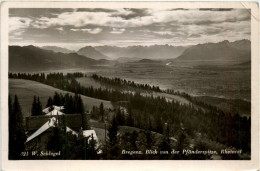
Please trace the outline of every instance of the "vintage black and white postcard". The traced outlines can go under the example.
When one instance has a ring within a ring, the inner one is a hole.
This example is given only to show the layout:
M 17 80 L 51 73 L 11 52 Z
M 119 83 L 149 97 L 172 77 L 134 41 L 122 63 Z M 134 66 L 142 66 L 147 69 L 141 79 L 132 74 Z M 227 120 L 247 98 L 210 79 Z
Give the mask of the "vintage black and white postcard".
M 3 2 L 1 8 L 1 53 L 1 94 L 2 150 L 3 170 L 27 170 L 31 168 L 38 170 L 61 170 L 100 169 L 101 165 L 114 168 L 129 169 L 133 167 L 140 170 L 147 169 L 181 169 L 195 168 L 199 169 L 236 170 L 259 169 L 258 161 L 259 125 L 259 61 L 258 4 L 251 2 L 45 2 Z

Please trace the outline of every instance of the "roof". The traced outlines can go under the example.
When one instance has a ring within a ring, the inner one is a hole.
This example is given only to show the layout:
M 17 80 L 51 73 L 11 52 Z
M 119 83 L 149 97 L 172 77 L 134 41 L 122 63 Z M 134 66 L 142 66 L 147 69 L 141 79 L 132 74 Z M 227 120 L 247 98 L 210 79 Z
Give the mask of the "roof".
M 59 106 L 53 105 L 53 109 L 55 109 L 59 111 L 63 110 L 64 108 L 64 106 Z M 45 113 L 45 114 L 49 113 L 49 108 L 51 107 L 48 107 L 44 109 L 41 111 Z
M 55 109 L 50 112 L 45 115 L 64 115 L 64 113 L 56 109 Z
M 66 132 L 71 132 L 72 134 L 77 136 L 78 138 L 78 133 L 72 129 L 68 127 L 66 127 Z
M 53 117 L 48 120 L 50 121 L 48 121 L 43 125 L 36 131 L 30 136 L 28 137 L 26 143 L 38 136 L 47 130 L 51 127 L 55 127 L 56 118 L 54 117 Z
M 53 117 L 51 118 L 36 131 L 30 136 L 27 139 L 26 143 L 30 141 L 41 134 L 47 130 L 52 127 L 53 127 L 57 126 L 55 125 L 56 119 L 57 118 Z M 72 129 L 68 127 L 66 127 L 66 132 L 70 132 L 74 135 L 78 136 L 78 133 Z

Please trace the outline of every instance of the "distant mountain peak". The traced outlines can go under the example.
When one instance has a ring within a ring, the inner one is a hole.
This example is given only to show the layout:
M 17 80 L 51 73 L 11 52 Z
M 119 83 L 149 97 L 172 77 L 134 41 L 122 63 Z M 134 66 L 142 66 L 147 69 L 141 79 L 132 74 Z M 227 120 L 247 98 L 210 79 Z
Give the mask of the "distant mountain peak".
M 77 51 L 78 54 L 89 57 L 90 58 L 98 60 L 101 59 L 109 59 L 108 57 L 99 51 L 97 50 L 92 46 L 86 46 L 82 48 Z
M 50 50 L 54 52 L 69 53 L 74 52 L 70 50 L 69 49 L 56 46 L 44 46 L 39 48 L 42 48 L 40 49 Z

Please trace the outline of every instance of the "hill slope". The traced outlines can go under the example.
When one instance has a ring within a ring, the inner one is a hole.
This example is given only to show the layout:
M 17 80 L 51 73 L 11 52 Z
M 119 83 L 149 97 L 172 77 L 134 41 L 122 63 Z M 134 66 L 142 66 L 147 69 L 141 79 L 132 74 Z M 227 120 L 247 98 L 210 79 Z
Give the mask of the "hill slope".
M 230 42 L 226 40 L 218 43 L 212 43 L 200 44 L 189 48 L 184 51 L 183 54 L 176 58 L 177 61 L 192 61 L 197 62 L 206 61 L 211 62 L 216 61 L 220 61 L 231 64 L 245 62 L 250 60 L 251 56 L 251 44 L 249 40 L 242 40 L 234 42 Z
M 45 105 L 46 107 L 47 101 L 49 96 L 53 96 L 55 91 L 59 93 L 65 94 L 68 93 L 72 95 L 74 95 L 75 94 L 69 92 L 60 90 L 44 84 L 33 81 L 20 79 L 9 79 L 9 93 L 13 99 L 15 94 L 18 96 L 20 104 L 21 105 L 24 116 L 29 116 L 31 112 L 31 108 L 33 97 L 34 95 L 40 97 L 40 100 L 44 109 Z M 107 101 L 93 98 L 81 95 L 85 108 L 90 111 L 91 110 L 93 106 L 99 106 L 102 101 L 104 105 L 107 109 L 108 107 L 112 108 L 111 102 Z
M 64 53 L 58 53 L 51 51 L 32 46 L 26 46 L 22 47 L 18 46 L 9 46 L 9 71 L 14 72 L 20 72 L 37 71 L 54 70 L 58 69 L 79 68 L 83 68 L 87 66 L 97 64 L 97 61 L 75 53 L 66 54 Z
M 80 55 L 86 56 L 90 58 L 98 60 L 99 59 L 109 59 L 108 57 L 95 49 L 95 48 L 91 46 L 88 46 L 84 47 L 78 50 L 77 53 Z

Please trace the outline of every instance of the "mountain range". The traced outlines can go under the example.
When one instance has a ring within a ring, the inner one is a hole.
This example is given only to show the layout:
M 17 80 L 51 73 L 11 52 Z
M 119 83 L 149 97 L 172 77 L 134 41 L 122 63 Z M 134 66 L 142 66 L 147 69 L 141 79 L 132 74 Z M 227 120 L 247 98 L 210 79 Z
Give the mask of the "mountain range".
M 87 66 L 92 65 L 98 64 L 98 61 L 92 59 L 81 55 L 79 55 L 76 53 L 68 53 L 70 54 L 64 53 L 56 52 L 49 50 L 45 50 L 31 45 L 29 46 L 9 46 L 9 71 L 15 72 L 34 71 L 56 70 L 58 69 L 79 68 L 83 68 Z
M 100 59 L 105 59 L 109 60 L 109 57 L 108 57 L 95 49 L 95 48 L 91 46 L 88 46 L 84 47 L 78 50 L 77 53 L 80 55 L 86 56 L 91 58 L 93 59 L 97 59 L 95 60 Z
M 99 51 L 105 55 L 113 59 L 118 59 L 123 58 L 131 60 L 132 59 L 138 60 L 145 59 L 160 59 L 162 60 L 170 58 L 175 58 L 182 54 L 187 47 L 181 46 L 161 45 L 153 45 L 151 46 L 130 46 L 126 47 L 106 46 L 96 46 L 95 49 Z
M 83 68 L 95 65 L 112 65 L 117 64 L 120 62 L 157 63 L 165 60 L 167 63 L 182 62 L 190 61 L 195 64 L 215 64 L 215 62 L 220 62 L 224 64 L 239 64 L 241 63 L 250 64 L 251 58 L 251 42 L 248 40 L 242 40 L 231 42 L 226 40 L 218 43 L 210 43 L 200 44 L 189 47 L 177 47 L 165 45 L 143 46 L 118 47 L 112 46 L 101 46 L 95 47 L 87 46 L 80 49 L 77 53 L 64 50 L 66 48 L 61 48 L 47 47 L 48 50 L 30 45 L 31 46 L 9 46 L 9 71 L 17 72 L 30 71 L 39 71 L 52 70 L 76 68 Z M 115 54 L 114 58 L 123 55 L 116 60 L 108 60 L 109 58 L 106 54 Z M 59 50 L 68 52 L 55 52 Z M 176 57 L 180 52 L 181 54 Z
M 206 62 L 210 63 L 215 62 L 222 62 L 226 64 L 236 64 L 250 61 L 251 59 L 251 42 L 248 40 L 243 39 L 245 40 L 234 41 L 236 42 L 230 42 L 226 40 L 218 43 L 211 43 L 199 44 L 191 47 L 187 49 L 178 57 L 174 60 L 172 61 L 185 61 L 202 62 Z
M 39 48 L 42 48 L 40 49 L 50 50 L 56 52 L 67 53 L 71 53 L 74 51 L 69 50 L 69 49 L 56 46 L 44 46 Z

